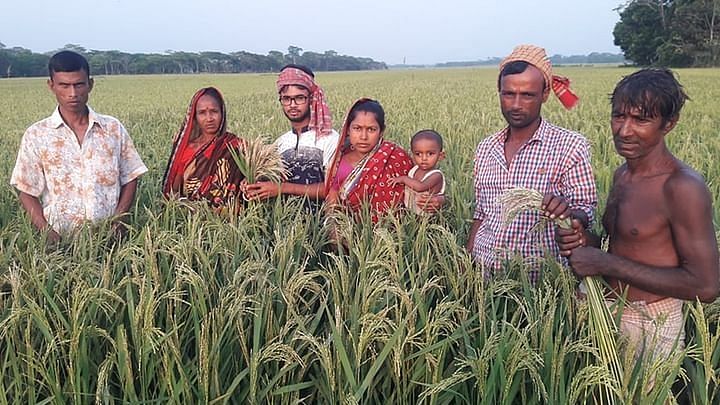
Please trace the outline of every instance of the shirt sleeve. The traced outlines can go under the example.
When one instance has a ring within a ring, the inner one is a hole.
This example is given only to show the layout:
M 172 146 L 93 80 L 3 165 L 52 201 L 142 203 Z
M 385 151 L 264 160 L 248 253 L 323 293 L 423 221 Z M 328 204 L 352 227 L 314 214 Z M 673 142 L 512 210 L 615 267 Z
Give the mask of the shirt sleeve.
M 473 216 L 473 220 L 482 221 L 485 219 L 485 214 L 482 208 L 481 203 L 480 176 L 479 170 L 482 158 L 481 157 L 481 144 L 476 148 L 473 175 L 475 195 L 475 208 Z
M 338 137 L 334 131 L 333 134 L 335 136 L 328 136 L 328 137 L 323 148 L 323 169 L 325 173 L 327 173 L 327 169 L 333 160 L 336 152 L 339 136 Z
M 46 188 L 46 183 L 41 159 L 37 150 L 32 140 L 31 130 L 27 130 L 22 137 L 16 163 L 12 172 L 11 177 L 10 184 L 19 191 L 38 198 Z
M 597 206 L 597 194 L 596 185 L 591 165 L 590 156 L 590 146 L 587 140 L 583 139 L 581 143 L 575 146 L 571 156 L 570 163 L 565 172 L 562 181 L 563 187 L 562 192 L 568 199 L 571 209 L 580 209 L 588 215 L 589 225 L 593 223 Z
M 134 146 L 133 142 L 123 125 L 119 125 L 121 144 L 121 148 L 119 164 L 120 170 L 120 184 L 123 186 L 137 178 L 148 171 L 147 167 L 146 167 Z

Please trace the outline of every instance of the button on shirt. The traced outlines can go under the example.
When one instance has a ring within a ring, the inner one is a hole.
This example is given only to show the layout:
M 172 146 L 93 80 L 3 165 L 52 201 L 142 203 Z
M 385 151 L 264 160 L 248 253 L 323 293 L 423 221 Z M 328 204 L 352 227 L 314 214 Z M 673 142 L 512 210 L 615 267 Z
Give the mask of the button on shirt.
M 69 231 L 87 221 L 95 221 L 113 216 L 119 199 L 121 187 L 148 171 L 126 130 L 118 120 L 112 117 L 98 114 L 89 108 L 88 128 L 81 145 L 71 129 L 63 120 L 57 108 L 51 116 L 32 125 L 23 135 L 15 167 L 12 173 L 10 183 L 20 191 L 40 199 L 45 217 L 52 228 L 59 232 Z
M 530 267 L 530 281 L 537 282 L 537 259 L 544 257 L 547 252 L 559 259 L 559 252 L 554 239 L 554 226 L 548 226 L 538 232 L 533 229 L 541 219 L 541 213 L 534 211 L 522 212 L 508 225 L 503 225 L 503 207 L 497 201 L 504 191 L 516 187 L 532 188 L 543 194 L 550 193 L 564 197 L 572 208 L 584 211 L 592 223 L 597 205 L 596 187 L 590 163 L 590 145 L 583 135 L 555 126 L 542 119 L 540 126 L 530 139 L 521 147 L 508 165 L 505 158 L 504 147 L 508 132 L 508 127 L 484 140 L 477 146 L 474 170 L 476 201 L 475 219 L 480 221 L 473 248 L 473 257 L 490 270 L 498 272 L 506 261 L 519 254 Z

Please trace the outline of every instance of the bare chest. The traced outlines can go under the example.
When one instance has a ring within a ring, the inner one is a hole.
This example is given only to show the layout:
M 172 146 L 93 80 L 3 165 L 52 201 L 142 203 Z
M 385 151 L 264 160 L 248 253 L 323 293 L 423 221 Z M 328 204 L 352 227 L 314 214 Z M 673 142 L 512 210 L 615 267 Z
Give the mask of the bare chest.
M 609 195 L 605 214 L 603 218 L 603 224 L 611 239 L 611 246 L 621 244 L 625 247 L 636 246 L 652 246 L 659 247 L 671 239 L 671 231 L 666 204 L 663 195 L 663 185 L 666 178 L 654 178 L 646 180 L 632 182 L 619 181 L 613 187 Z

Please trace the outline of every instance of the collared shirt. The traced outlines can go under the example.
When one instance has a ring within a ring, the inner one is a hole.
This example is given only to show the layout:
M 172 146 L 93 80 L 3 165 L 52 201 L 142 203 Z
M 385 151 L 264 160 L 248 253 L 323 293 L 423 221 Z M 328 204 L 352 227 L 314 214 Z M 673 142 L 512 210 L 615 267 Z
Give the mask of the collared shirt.
M 88 107 L 88 128 L 80 145 L 72 129 L 62 120 L 58 107 L 51 116 L 36 123 L 27 129 L 22 138 L 18 155 L 9 183 L 20 191 L 40 199 L 45 217 L 52 228 L 59 232 L 69 231 L 87 221 L 97 221 L 113 215 L 119 200 L 121 187 L 148 171 L 143 163 L 123 125 L 116 118 L 98 114 Z
M 503 225 L 503 207 L 497 201 L 504 191 L 516 187 L 532 188 L 543 194 L 550 193 L 564 197 L 572 208 L 584 211 L 592 223 L 597 205 L 597 193 L 590 162 L 590 144 L 582 135 L 556 126 L 542 120 L 540 126 L 530 139 L 518 150 L 508 166 L 503 149 L 508 133 L 508 127 L 480 142 L 476 150 L 474 171 L 476 202 L 474 217 L 480 224 L 474 241 L 473 256 L 491 271 L 499 271 L 507 260 L 519 255 L 529 263 L 531 282 L 537 281 L 537 260 L 543 258 L 547 252 L 560 259 L 554 236 L 554 226 L 548 226 L 538 231 L 534 229 L 541 219 L 541 213 L 534 211 L 521 212 L 509 225 Z
M 314 184 L 324 182 L 327 168 L 332 161 L 338 144 L 339 134 L 333 130 L 330 134 L 317 138 L 315 130 L 309 130 L 298 135 L 291 130 L 279 137 L 275 143 L 286 167 L 290 174 L 288 181 L 295 184 Z

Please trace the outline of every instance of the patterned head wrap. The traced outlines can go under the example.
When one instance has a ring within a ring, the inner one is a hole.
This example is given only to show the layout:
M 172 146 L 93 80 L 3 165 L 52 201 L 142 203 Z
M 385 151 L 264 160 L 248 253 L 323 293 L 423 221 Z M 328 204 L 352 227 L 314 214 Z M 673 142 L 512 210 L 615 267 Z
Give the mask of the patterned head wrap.
M 524 61 L 540 70 L 544 77 L 545 83 L 550 85 L 553 91 L 559 100 L 566 109 L 572 109 L 577 103 L 580 98 L 570 90 L 570 79 L 552 74 L 552 65 L 543 48 L 532 45 L 520 45 L 514 48 L 513 52 L 502 61 L 499 68 L 501 71 L 507 64 L 517 61 Z
M 318 137 L 330 134 L 332 130 L 332 120 L 329 108 L 324 98 L 323 90 L 317 85 L 312 77 L 300 69 L 289 67 L 280 72 L 279 76 L 276 83 L 278 94 L 284 86 L 291 85 L 302 86 L 309 90 L 312 99 L 310 106 L 310 119 L 309 128 L 316 131 Z

